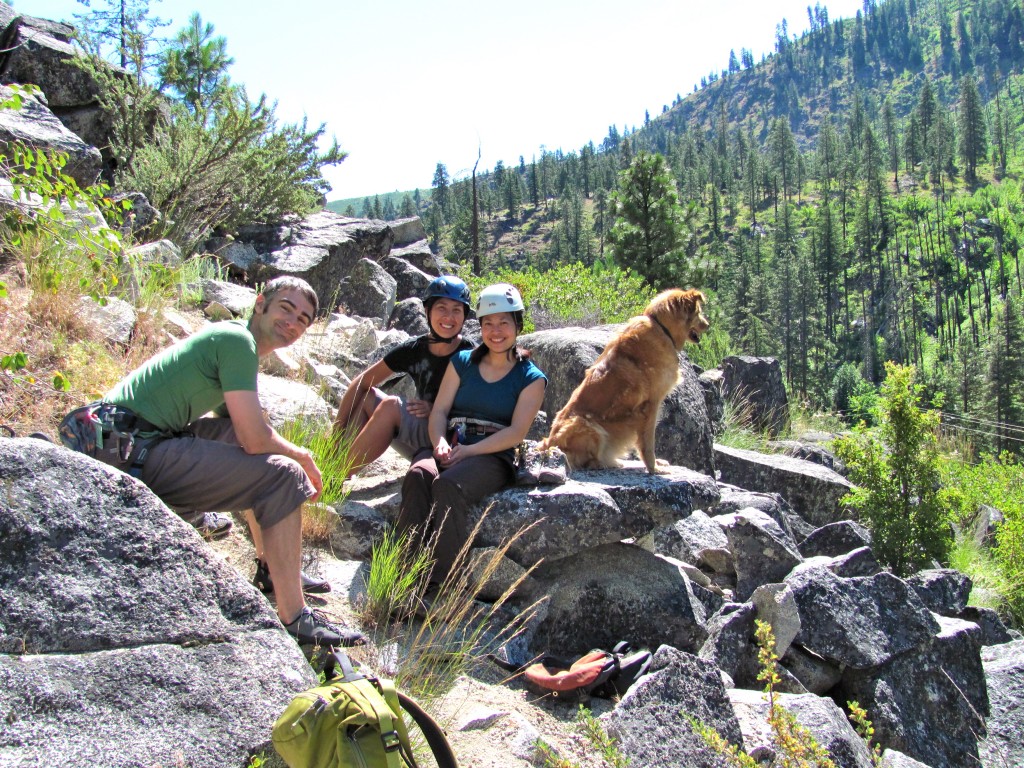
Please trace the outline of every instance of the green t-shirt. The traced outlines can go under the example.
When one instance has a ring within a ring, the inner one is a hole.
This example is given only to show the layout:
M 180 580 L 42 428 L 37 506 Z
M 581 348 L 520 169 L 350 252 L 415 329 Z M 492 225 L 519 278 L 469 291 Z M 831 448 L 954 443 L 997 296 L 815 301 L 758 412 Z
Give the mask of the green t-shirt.
M 212 324 L 156 355 L 130 374 L 106 395 L 105 401 L 127 407 L 163 430 L 179 431 L 198 418 L 224 405 L 224 391 L 257 391 L 258 361 L 257 344 L 244 321 L 226 321 Z

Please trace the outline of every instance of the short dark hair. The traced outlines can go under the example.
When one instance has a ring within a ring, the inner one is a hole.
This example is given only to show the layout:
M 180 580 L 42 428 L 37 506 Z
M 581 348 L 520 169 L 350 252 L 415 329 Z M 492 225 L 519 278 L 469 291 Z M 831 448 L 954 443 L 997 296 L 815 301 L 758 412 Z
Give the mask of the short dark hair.
M 294 276 L 284 275 L 273 279 L 265 285 L 261 293 L 268 304 L 279 291 L 290 289 L 298 290 L 313 306 L 313 314 L 314 318 L 319 312 L 319 300 L 317 294 L 307 281 Z

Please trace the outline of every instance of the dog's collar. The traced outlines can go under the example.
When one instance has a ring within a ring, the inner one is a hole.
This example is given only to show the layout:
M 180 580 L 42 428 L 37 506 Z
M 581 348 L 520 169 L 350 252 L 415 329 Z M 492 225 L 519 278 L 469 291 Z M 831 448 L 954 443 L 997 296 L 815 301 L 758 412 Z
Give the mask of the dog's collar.
M 671 333 L 665 325 L 655 316 L 649 315 L 650 319 L 661 328 L 668 337 L 673 346 L 673 348 L 677 348 L 674 338 Z

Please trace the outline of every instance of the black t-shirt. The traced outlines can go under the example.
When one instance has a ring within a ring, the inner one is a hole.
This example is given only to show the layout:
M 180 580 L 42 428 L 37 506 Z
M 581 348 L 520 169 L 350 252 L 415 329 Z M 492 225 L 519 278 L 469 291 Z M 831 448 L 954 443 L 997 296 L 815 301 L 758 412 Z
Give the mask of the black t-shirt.
M 429 351 L 427 336 L 418 336 L 400 344 L 385 355 L 382 361 L 394 372 L 407 374 L 412 378 L 418 398 L 433 402 L 436 396 L 451 357 L 458 351 L 474 349 L 474 344 L 464 338 L 452 355 L 436 356 Z

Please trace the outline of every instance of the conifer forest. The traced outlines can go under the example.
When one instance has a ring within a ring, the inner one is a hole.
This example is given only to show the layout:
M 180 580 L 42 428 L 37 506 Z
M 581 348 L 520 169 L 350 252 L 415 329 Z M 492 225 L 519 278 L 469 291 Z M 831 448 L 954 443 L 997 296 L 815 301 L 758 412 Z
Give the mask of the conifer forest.
M 830 20 L 824 6 L 807 7 L 809 29 L 797 38 L 779 23 L 774 53 L 755 62 L 750 51 L 730 52 L 727 65 L 636 127 L 610 127 L 604 141 L 569 152 L 546 152 L 453 179 L 439 162 L 429 192 L 365 201 L 363 213 L 387 218 L 418 213 L 441 254 L 482 274 L 581 265 L 599 279 L 610 270 L 633 270 L 650 290 L 675 285 L 700 287 L 710 296 L 714 322 L 734 353 L 776 356 L 782 363 L 790 396 L 812 407 L 836 409 L 853 420 L 868 412 L 861 399 L 882 380 L 886 360 L 916 367 L 928 401 L 942 408 L 944 425 L 986 453 L 1021 452 L 1024 438 L 1024 326 L 1021 311 L 1024 210 L 1022 127 L 1024 120 L 1024 12 L 1020 0 L 866 0 L 854 19 Z

